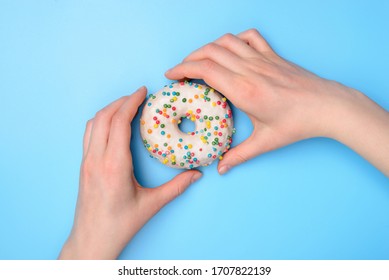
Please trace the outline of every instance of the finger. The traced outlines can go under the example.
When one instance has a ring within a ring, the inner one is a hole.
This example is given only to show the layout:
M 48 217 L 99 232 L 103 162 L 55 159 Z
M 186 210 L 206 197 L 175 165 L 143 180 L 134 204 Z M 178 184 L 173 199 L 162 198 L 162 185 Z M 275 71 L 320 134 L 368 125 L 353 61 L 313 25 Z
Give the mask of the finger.
M 225 154 L 224 153 L 223 158 L 218 164 L 218 171 L 220 175 L 224 174 L 229 171 L 233 167 L 243 163 L 259 155 L 274 149 L 281 146 L 285 145 L 281 140 L 282 138 L 271 128 L 260 123 L 256 122 L 251 119 L 254 125 L 254 129 L 251 135 L 244 141 L 235 147 L 231 149 Z
M 85 131 L 83 141 L 83 156 L 84 158 L 88 150 L 90 139 L 93 123 L 93 119 L 91 119 L 87 122 Z
M 90 141 L 88 150 L 91 152 L 100 154 L 104 152 L 106 148 L 108 139 L 109 133 L 112 117 L 115 113 L 121 106 L 126 100 L 129 96 L 124 96 L 110 104 L 98 112 L 97 112 L 95 116 L 91 133 Z
M 256 50 L 247 44 L 247 43 L 236 36 L 232 34 L 228 33 L 229 34 L 226 34 L 214 41 L 214 43 L 223 47 L 240 57 L 246 58 L 249 57 L 257 57 L 259 54 Z
M 177 80 L 186 78 L 197 79 L 203 79 L 206 83 L 220 92 L 224 94 L 231 89 L 231 84 L 234 84 L 236 78 L 236 74 L 222 66 L 213 61 L 208 59 L 205 59 L 200 61 L 192 61 L 184 62 L 167 71 L 165 75 L 168 79 Z
M 267 42 L 262 36 L 256 29 L 250 29 L 238 34 L 237 37 L 244 41 L 250 46 L 259 52 L 266 52 L 273 51 L 269 44 Z
M 215 43 L 211 43 L 206 45 L 195 51 L 186 57 L 183 62 L 194 61 L 199 61 L 209 59 L 213 61 L 227 69 L 233 72 L 241 72 L 244 68 L 244 64 L 242 59 L 238 56 L 227 49 Z
M 178 175 L 168 182 L 164 184 L 153 190 L 153 199 L 156 206 L 157 204 L 160 209 L 165 205 L 184 192 L 190 185 L 196 181 L 202 176 L 201 172 L 194 170 L 186 171 Z
M 143 86 L 131 95 L 122 105 L 117 111 L 112 118 L 111 128 L 109 135 L 107 152 L 118 154 L 116 153 L 122 154 L 129 151 L 130 140 L 131 136 L 131 123 L 140 106 L 144 100 L 147 92 L 147 88 Z

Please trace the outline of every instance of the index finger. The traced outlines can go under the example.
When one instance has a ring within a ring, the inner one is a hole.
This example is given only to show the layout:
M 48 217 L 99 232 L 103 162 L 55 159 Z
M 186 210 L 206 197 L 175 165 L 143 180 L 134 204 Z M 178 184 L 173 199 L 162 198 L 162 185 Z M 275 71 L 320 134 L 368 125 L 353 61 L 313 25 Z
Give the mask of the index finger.
M 228 95 L 228 93 L 231 89 L 231 84 L 234 84 L 237 77 L 237 74 L 213 61 L 209 59 L 204 59 L 197 61 L 186 61 L 179 64 L 166 72 L 165 75 L 168 79 L 177 80 L 186 78 L 195 79 L 201 79 L 205 81 L 208 85 L 214 88 L 225 95 Z

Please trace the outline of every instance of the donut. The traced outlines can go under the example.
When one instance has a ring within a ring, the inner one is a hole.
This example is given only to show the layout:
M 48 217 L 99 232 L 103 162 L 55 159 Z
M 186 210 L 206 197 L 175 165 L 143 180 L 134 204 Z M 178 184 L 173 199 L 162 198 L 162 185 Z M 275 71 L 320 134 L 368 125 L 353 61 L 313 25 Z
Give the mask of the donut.
M 149 152 L 151 157 L 155 158 L 166 165 L 175 168 L 191 169 L 201 166 L 208 166 L 217 158 L 221 160 L 224 153 L 228 151 L 232 142 L 232 136 L 235 131 L 233 127 L 233 121 L 232 112 L 225 97 L 212 88 L 204 85 L 188 81 L 178 82 L 167 85 L 159 91 L 154 94 L 150 94 L 143 110 L 140 120 L 140 131 L 144 146 Z M 181 123 L 182 117 L 194 122 L 195 126 L 195 131 L 185 133 L 181 131 L 178 125 Z

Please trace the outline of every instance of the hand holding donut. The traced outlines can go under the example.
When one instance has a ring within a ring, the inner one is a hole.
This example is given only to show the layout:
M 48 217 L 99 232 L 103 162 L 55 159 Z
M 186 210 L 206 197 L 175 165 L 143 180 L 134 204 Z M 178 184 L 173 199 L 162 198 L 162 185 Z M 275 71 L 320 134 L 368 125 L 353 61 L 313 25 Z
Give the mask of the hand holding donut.
M 226 96 L 235 106 L 247 113 L 254 126 L 251 136 L 242 143 L 226 153 L 223 160 L 219 162 L 218 170 L 222 175 L 232 167 L 242 163 L 258 155 L 303 139 L 322 136 L 333 138 L 347 145 L 359 153 L 389 176 L 389 113 L 361 93 L 338 83 L 321 78 L 286 60 L 277 55 L 257 30 L 251 29 L 235 36 L 231 34 L 227 34 L 195 51 L 187 57 L 179 64 L 165 73 L 167 78 L 177 80 L 187 78 L 202 79 L 208 84 Z M 360 128 L 364 127 L 366 131 Z
M 75 218 L 71 234 L 63 248 L 59 259 L 113 259 L 117 257 L 129 241 L 144 224 L 166 204 L 183 192 L 190 184 L 200 178 L 201 173 L 195 170 L 183 172 L 170 181 L 157 188 L 142 188 L 134 176 L 132 158 L 129 145 L 131 136 L 131 128 L 130 124 L 146 95 L 146 89 L 142 87 L 132 95 L 120 98 L 97 113 L 94 119 L 90 120 L 87 125 L 84 137 L 83 157 L 80 178 L 79 193 Z

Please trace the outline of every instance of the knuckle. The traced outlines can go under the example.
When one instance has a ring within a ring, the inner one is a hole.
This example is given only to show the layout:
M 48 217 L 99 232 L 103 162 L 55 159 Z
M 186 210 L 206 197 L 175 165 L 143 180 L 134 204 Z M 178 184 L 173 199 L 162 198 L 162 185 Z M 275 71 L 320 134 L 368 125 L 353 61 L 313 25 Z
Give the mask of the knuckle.
M 117 112 L 112 118 L 112 123 L 115 125 L 121 125 L 127 123 L 127 121 L 126 117 L 123 113 L 119 112 Z
M 259 37 L 260 37 L 260 34 L 258 30 L 254 28 L 252 28 L 248 30 L 247 33 L 249 37 L 254 37 L 252 38 Z
M 96 122 L 98 122 L 104 120 L 108 117 L 107 111 L 104 109 L 101 110 L 96 113 L 94 120 L 95 118 Z
M 86 124 L 86 129 L 90 129 L 92 127 L 93 123 L 93 120 L 95 119 L 91 119 L 87 121 Z
M 216 63 L 213 61 L 209 59 L 207 59 L 203 61 L 203 65 L 202 65 L 205 72 L 212 72 L 216 66 Z
M 217 49 L 217 45 L 214 43 L 210 43 L 208 44 L 203 47 L 203 51 L 204 53 L 209 55 L 214 53 Z
M 235 36 L 231 33 L 227 33 L 221 37 L 221 39 L 222 41 L 227 43 L 232 41 L 233 39 L 234 41 Z

